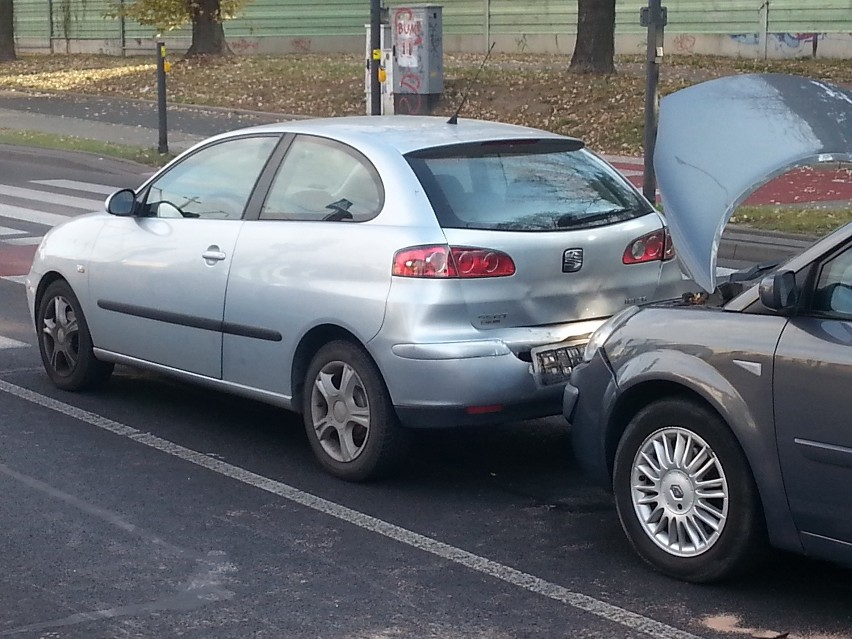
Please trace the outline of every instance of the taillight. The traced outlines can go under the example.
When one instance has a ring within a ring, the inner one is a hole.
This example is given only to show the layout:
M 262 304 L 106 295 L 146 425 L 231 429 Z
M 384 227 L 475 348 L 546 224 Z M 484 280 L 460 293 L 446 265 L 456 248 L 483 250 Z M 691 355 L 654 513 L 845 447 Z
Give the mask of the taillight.
M 659 260 L 662 261 L 668 261 L 674 258 L 675 252 L 672 241 L 667 229 L 664 228 L 657 231 L 652 232 L 642 236 L 632 241 L 627 247 L 624 252 L 622 260 L 624 264 L 631 264 L 642 263 Z
M 402 249 L 395 254 L 391 273 L 396 276 L 418 278 L 479 278 L 512 276 L 515 272 L 515 266 L 510 256 L 501 251 L 472 247 L 450 247 L 446 245 L 430 245 Z

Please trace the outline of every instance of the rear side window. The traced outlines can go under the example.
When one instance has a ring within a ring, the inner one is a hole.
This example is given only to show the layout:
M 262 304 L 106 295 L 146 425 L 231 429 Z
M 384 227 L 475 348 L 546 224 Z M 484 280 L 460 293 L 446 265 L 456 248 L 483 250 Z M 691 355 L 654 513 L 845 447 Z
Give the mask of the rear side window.
M 260 214 L 261 220 L 340 221 L 366 221 L 376 216 L 383 206 L 384 190 L 376 170 L 366 158 L 354 149 L 335 141 L 306 135 L 296 136 L 276 175 Z
M 577 148 L 580 144 L 572 140 L 514 140 L 456 145 L 412 153 L 407 159 L 423 185 L 441 225 L 446 228 L 465 228 L 516 231 L 555 231 L 602 226 L 644 215 L 651 211 L 648 205 L 615 171 L 586 151 Z

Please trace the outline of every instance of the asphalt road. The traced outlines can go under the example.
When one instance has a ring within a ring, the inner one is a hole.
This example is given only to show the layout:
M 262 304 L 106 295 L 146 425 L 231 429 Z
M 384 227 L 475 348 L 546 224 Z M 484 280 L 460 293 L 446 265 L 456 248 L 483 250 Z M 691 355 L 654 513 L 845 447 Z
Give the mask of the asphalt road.
M 377 484 L 352 485 L 328 477 L 314 462 L 298 418 L 285 411 L 121 367 L 103 391 L 73 395 L 53 389 L 42 371 L 20 280 L 0 278 L 0 542 L 0 637 L 283 637 L 360 638 L 661 637 L 789 636 L 810 639 L 852 637 L 852 574 L 844 568 L 777 554 L 763 570 L 731 585 L 701 587 L 678 583 L 648 571 L 635 557 L 621 534 L 609 494 L 588 485 L 572 465 L 568 426 L 559 417 L 490 428 L 418 432 L 411 461 L 399 476 Z M 47 201 L 54 193 L 95 200 L 95 188 L 138 184 L 142 179 L 134 165 L 5 149 L 0 154 L 0 245 L 30 247 L 46 226 L 22 219 L 36 211 L 62 216 L 70 211 Z M 12 255 L 0 248 L 0 266 Z

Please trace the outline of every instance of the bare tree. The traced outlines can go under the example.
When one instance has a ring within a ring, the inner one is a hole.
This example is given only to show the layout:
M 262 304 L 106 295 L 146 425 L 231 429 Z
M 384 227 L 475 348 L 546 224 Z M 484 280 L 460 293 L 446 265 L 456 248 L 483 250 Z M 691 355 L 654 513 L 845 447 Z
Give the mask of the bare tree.
M 606 74 L 615 73 L 614 60 L 614 43 L 616 6 L 616 0 L 578 0 L 578 14 L 577 37 L 575 47 L 569 68 L 570 71 L 580 73 Z
M 14 38 L 14 23 L 13 0 L 0 0 L 0 62 L 15 60 L 16 58 Z
M 220 0 L 195 0 L 190 6 L 192 26 L 192 43 L 186 55 L 188 57 L 202 55 L 223 55 L 231 52 L 226 43 L 224 31 Z

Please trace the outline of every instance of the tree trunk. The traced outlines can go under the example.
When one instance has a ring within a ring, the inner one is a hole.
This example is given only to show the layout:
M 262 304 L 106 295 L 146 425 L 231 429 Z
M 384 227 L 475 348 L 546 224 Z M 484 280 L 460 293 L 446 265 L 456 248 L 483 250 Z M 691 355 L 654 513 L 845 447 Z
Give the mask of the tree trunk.
M 610 74 L 615 72 L 614 63 L 614 52 L 615 10 L 616 0 L 578 0 L 578 15 L 577 38 L 569 70 L 578 73 Z
M 13 0 L 0 0 L 0 62 L 16 60 L 14 38 L 14 29 Z
M 226 55 L 232 53 L 226 43 L 221 16 L 219 0 L 191 0 L 192 25 L 192 43 L 185 57 L 209 55 Z

